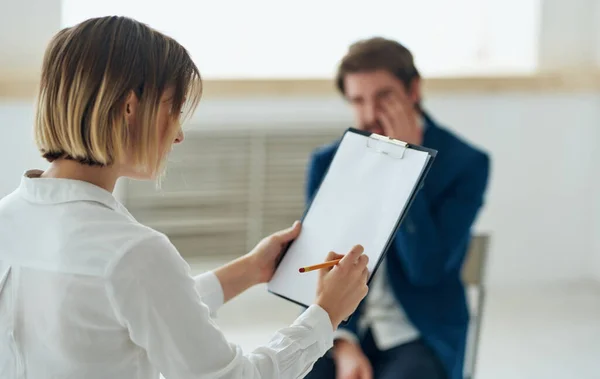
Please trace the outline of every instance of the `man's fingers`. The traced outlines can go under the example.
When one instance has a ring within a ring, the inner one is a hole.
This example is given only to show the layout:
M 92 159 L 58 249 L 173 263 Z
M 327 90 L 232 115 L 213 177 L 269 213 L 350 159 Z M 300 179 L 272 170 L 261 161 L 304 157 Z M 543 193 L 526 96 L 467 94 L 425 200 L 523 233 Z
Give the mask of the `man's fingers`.
M 400 100 L 395 97 L 390 97 L 392 98 L 387 98 L 382 100 L 383 108 L 387 111 L 392 114 L 404 114 L 405 112 L 403 104 Z
M 361 379 L 373 379 L 373 374 L 372 369 L 370 366 L 364 365 L 363 367 L 362 365 Z
M 393 125 L 392 120 L 385 111 L 380 111 L 377 117 L 378 120 L 385 134 L 389 136 L 393 131 Z
M 407 122 L 409 121 L 407 112 L 403 103 L 398 100 L 394 99 L 384 99 L 383 102 L 383 107 L 387 116 L 392 121 L 393 127 L 398 128 L 404 128 L 408 127 Z
M 397 93 L 393 92 L 387 97 L 381 100 L 381 109 L 380 114 L 382 123 L 388 123 L 388 129 L 399 129 L 395 132 L 408 128 L 414 125 L 414 110 L 408 105 L 411 104 L 406 93 Z
M 391 98 L 387 98 L 383 100 L 383 108 L 387 109 L 389 113 L 396 117 L 392 120 L 398 122 L 398 127 L 402 127 L 409 128 L 416 125 L 415 122 L 415 117 L 414 106 L 406 94 L 394 94 Z
M 356 368 L 354 368 L 353 371 L 344 373 L 340 376 L 336 377 L 336 379 L 362 379 L 361 373 L 360 369 Z
M 404 112 L 408 111 L 407 110 L 407 105 L 411 103 L 411 102 L 407 93 L 402 91 L 398 91 L 396 92 L 392 92 L 389 96 L 384 99 L 383 100 L 390 103 L 393 106 Z

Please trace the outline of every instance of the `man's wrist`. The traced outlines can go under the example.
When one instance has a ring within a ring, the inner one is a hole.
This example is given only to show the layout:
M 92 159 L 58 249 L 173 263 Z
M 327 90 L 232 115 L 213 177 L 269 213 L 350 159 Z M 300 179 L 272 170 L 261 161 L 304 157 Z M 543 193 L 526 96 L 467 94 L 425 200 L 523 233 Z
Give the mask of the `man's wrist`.
M 360 343 L 358 338 L 356 334 L 351 331 L 348 330 L 343 328 L 340 328 L 335 331 L 334 336 L 334 343 L 340 343 L 347 342 L 356 345 L 360 345 Z

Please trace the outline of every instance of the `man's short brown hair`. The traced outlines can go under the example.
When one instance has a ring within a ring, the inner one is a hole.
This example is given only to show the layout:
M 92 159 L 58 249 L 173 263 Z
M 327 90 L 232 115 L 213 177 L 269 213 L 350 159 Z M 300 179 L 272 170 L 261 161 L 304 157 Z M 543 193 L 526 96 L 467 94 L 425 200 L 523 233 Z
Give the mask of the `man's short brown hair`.
M 382 69 L 388 71 L 401 81 L 408 90 L 413 80 L 420 77 L 420 75 L 414 63 L 414 59 L 412 53 L 405 47 L 398 42 L 380 37 L 374 37 L 368 39 L 360 40 L 352 44 L 338 66 L 336 78 L 336 86 L 342 94 L 345 94 L 344 79 L 346 74 L 351 73 L 380 70 Z

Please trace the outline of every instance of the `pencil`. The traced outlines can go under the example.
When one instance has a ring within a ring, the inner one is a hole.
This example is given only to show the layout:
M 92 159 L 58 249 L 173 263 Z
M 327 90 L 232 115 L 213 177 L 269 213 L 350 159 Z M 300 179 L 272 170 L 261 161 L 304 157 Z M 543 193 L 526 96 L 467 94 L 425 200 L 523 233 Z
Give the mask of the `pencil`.
M 337 259 L 335 260 L 329 261 L 314 265 L 310 266 L 303 267 L 299 269 L 299 272 L 302 273 L 329 267 L 334 266 L 339 263 L 341 259 Z

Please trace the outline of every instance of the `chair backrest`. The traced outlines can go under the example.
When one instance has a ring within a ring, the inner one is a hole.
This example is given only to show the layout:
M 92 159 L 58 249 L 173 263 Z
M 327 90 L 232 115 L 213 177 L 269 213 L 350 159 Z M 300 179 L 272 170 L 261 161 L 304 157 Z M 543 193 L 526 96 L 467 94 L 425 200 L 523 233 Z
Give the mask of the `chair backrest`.
M 487 257 L 487 252 L 490 236 L 487 234 L 480 234 L 472 236 L 470 243 L 462 273 L 464 284 L 478 286 L 483 284 L 484 273 Z
M 471 317 L 467 347 L 465 354 L 464 379 L 473 379 L 475 372 L 475 366 L 477 358 L 478 346 L 483 312 L 485 292 L 485 271 L 487 256 L 487 252 L 490 236 L 486 234 L 473 235 L 470 242 L 462 274 L 464 283 L 470 288 L 468 292 Z

